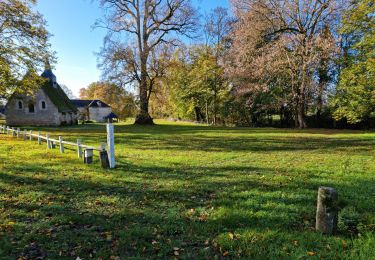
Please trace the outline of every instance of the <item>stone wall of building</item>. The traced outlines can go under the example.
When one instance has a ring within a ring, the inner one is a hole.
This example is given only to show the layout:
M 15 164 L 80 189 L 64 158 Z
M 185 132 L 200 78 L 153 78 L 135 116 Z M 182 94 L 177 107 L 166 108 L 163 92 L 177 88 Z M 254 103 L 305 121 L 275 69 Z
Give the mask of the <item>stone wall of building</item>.
M 13 96 L 9 101 L 6 107 L 6 121 L 7 125 L 13 126 L 32 125 L 37 125 L 57 126 L 61 125 L 61 114 L 55 106 L 44 92 L 43 90 L 38 90 L 34 96 L 27 96 L 23 95 Z M 34 112 L 30 112 L 29 105 L 34 104 Z M 21 109 L 19 105 L 20 101 L 23 104 Z M 41 103 L 44 102 L 45 106 Z
M 89 116 L 90 120 L 92 120 L 98 122 L 103 122 L 107 121 L 103 118 L 109 115 L 112 111 L 112 108 L 110 107 L 90 107 L 89 110 Z

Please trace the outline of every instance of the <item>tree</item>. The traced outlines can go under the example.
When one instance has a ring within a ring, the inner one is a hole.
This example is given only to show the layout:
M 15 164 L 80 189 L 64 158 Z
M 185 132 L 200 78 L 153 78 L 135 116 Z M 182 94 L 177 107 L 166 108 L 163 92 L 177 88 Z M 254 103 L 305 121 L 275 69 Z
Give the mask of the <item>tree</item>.
M 335 108 L 334 116 L 336 120 L 346 119 L 348 123 L 357 123 L 368 120 L 375 117 L 375 47 L 375 20 L 374 16 L 375 10 L 375 6 L 373 0 L 358 0 L 351 9 L 347 10 L 343 23 L 342 34 L 347 36 L 351 39 L 352 45 L 347 51 L 344 62 L 344 67 L 340 74 L 340 78 L 337 90 L 337 94 L 334 100 L 333 104 Z
M 112 107 L 114 112 L 122 119 L 135 116 L 136 108 L 135 99 L 133 95 L 122 88 L 112 83 L 106 82 L 96 82 L 91 84 L 86 88 L 80 89 L 80 98 L 89 100 L 94 99 L 98 99 L 108 104 Z
M 206 15 L 204 28 L 204 32 L 206 41 L 206 45 L 211 47 L 214 51 L 215 65 L 216 66 L 215 71 L 220 72 L 220 68 L 222 68 L 224 63 L 224 56 L 226 49 L 228 38 L 233 20 L 229 15 L 227 9 L 222 7 L 217 7 L 210 13 Z M 218 104 L 218 95 L 221 90 L 225 87 L 223 76 L 225 74 L 215 74 L 212 88 L 213 94 L 213 123 L 215 126 L 217 122 Z
M 164 50 L 165 46 L 177 44 L 176 35 L 183 35 L 188 36 L 193 33 L 196 23 L 196 13 L 189 0 L 124 0 L 120 1 L 116 0 L 101 0 L 101 5 L 109 11 L 108 17 L 100 24 L 109 30 L 102 53 L 104 57 L 103 64 L 107 66 L 106 72 L 114 78 L 121 78 L 122 84 L 126 85 L 135 83 L 139 89 L 139 96 L 140 110 L 136 118 L 136 124 L 153 124 L 153 120 L 149 114 L 149 99 L 153 89 L 155 81 L 161 77 L 160 72 L 160 64 L 158 58 L 158 53 Z
M 53 55 L 50 53 L 48 40 L 50 36 L 45 27 L 45 22 L 42 16 L 38 13 L 33 11 L 32 7 L 36 4 L 36 0 L 2 0 L 0 3 L 0 95 L 8 96 L 15 91 L 23 93 L 33 90 L 38 86 L 40 79 L 36 72 L 44 66 L 46 59 L 53 60 Z
M 301 128 L 306 128 L 305 118 L 308 104 L 308 98 L 314 88 L 314 73 L 316 72 L 321 46 L 332 51 L 336 47 L 323 40 L 322 33 L 326 25 L 333 25 L 339 14 L 339 7 L 335 0 L 314 0 L 310 1 L 296 0 L 279 1 L 275 0 L 232 0 L 238 22 L 234 32 L 232 53 L 233 63 L 230 69 L 231 75 L 242 75 L 242 85 L 246 85 L 250 88 L 267 91 L 272 84 L 281 83 L 285 87 L 289 86 L 291 95 L 288 99 L 291 100 L 295 113 L 296 124 Z M 280 78 L 288 81 L 280 82 L 279 74 L 284 75 Z M 254 76 L 249 77 L 245 80 L 246 74 Z

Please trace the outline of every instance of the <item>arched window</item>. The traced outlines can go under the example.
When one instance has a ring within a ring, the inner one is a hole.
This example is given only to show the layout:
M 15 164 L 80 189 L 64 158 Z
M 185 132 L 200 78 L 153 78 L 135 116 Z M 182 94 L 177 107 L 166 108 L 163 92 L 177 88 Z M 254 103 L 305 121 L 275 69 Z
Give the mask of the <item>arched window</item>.
M 23 103 L 20 99 L 17 103 L 17 106 L 18 110 L 22 110 L 23 108 Z
M 35 113 L 35 107 L 33 103 L 29 103 L 28 106 L 29 113 Z

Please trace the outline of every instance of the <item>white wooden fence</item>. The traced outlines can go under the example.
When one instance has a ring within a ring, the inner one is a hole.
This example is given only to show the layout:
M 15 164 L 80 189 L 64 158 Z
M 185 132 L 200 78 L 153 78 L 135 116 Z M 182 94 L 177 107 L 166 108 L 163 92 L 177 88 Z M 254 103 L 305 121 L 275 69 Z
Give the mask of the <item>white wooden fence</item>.
M 46 144 L 48 149 L 52 149 L 56 148 L 56 144 L 58 144 L 60 149 L 61 154 L 65 152 L 65 146 L 73 146 L 73 148 L 77 150 L 77 154 L 78 158 L 84 158 L 84 163 L 88 164 L 92 164 L 93 152 L 98 150 L 101 164 L 102 168 L 115 168 L 114 147 L 114 132 L 112 124 L 107 124 L 107 130 L 108 152 L 106 150 L 106 143 L 102 143 L 100 147 L 95 147 L 82 144 L 80 139 L 77 139 L 77 142 L 64 141 L 64 137 L 60 136 L 56 139 L 51 138 L 48 133 L 44 136 L 39 132 L 35 133 L 31 130 L 16 128 L 3 125 L 0 125 L 0 133 L 5 134 L 10 134 L 14 137 L 32 141 L 37 140 L 40 146 L 44 141 Z

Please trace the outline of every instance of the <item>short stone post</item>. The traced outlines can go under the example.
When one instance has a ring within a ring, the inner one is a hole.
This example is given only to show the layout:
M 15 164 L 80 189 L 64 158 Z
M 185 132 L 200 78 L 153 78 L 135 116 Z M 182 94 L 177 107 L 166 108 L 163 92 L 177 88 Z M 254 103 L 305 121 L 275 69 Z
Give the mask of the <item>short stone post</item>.
M 333 188 L 327 187 L 320 187 L 318 191 L 317 205 L 316 220 L 316 230 L 321 233 L 330 235 L 334 234 L 337 230 L 338 212 L 338 195 L 337 191 Z
M 12 127 L 11 129 L 12 129 L 11 133 L 12 131 L 12 136 L 15 137 L 17 136 L 15 128 Z
M 29 135 L 30 133 L 29 140 L 32 141 L 33 139 L 33 132 L 31 129 L 30 131 Z
M 115 157 L 114 140 L 114 127 L 112 123 L 108 123 L 107 126 L 107 139 L 108 149 L 108 153 L 110 168 L 115 168 L 116 164 L 115 161 Z
M 109 168 L 110 168 L 108 156 L 108 154 L 106 150 L 106 145 L 104 142 L 101 146 L 100 156 L 100 160 L 102 168 L 106 169 Z
M 23 133 L 23 139 L 26 140 L 27 140 L 27 130 L 24 130 Z
M 60 150 L 61 153 L 64 153 L 64 148 L 63 137 L 59 136 L 59 140 Z
M 77 139 L 77 148 L 78 158 L 82 158 L 82 153 L 81 140 L 79 139 Z
M 17 138 L 19 138 L 20 134 L 20 128 L 17 128 L 16 135 Z
M 41 145 L 42 144 L 41 133 L 42 132 L 38 132 L 38 144 Z
M 84 150 L 84 163 L 87 164 L 91 164 L 93 161 L 93 149 L 88 149 L 88 148 Z

